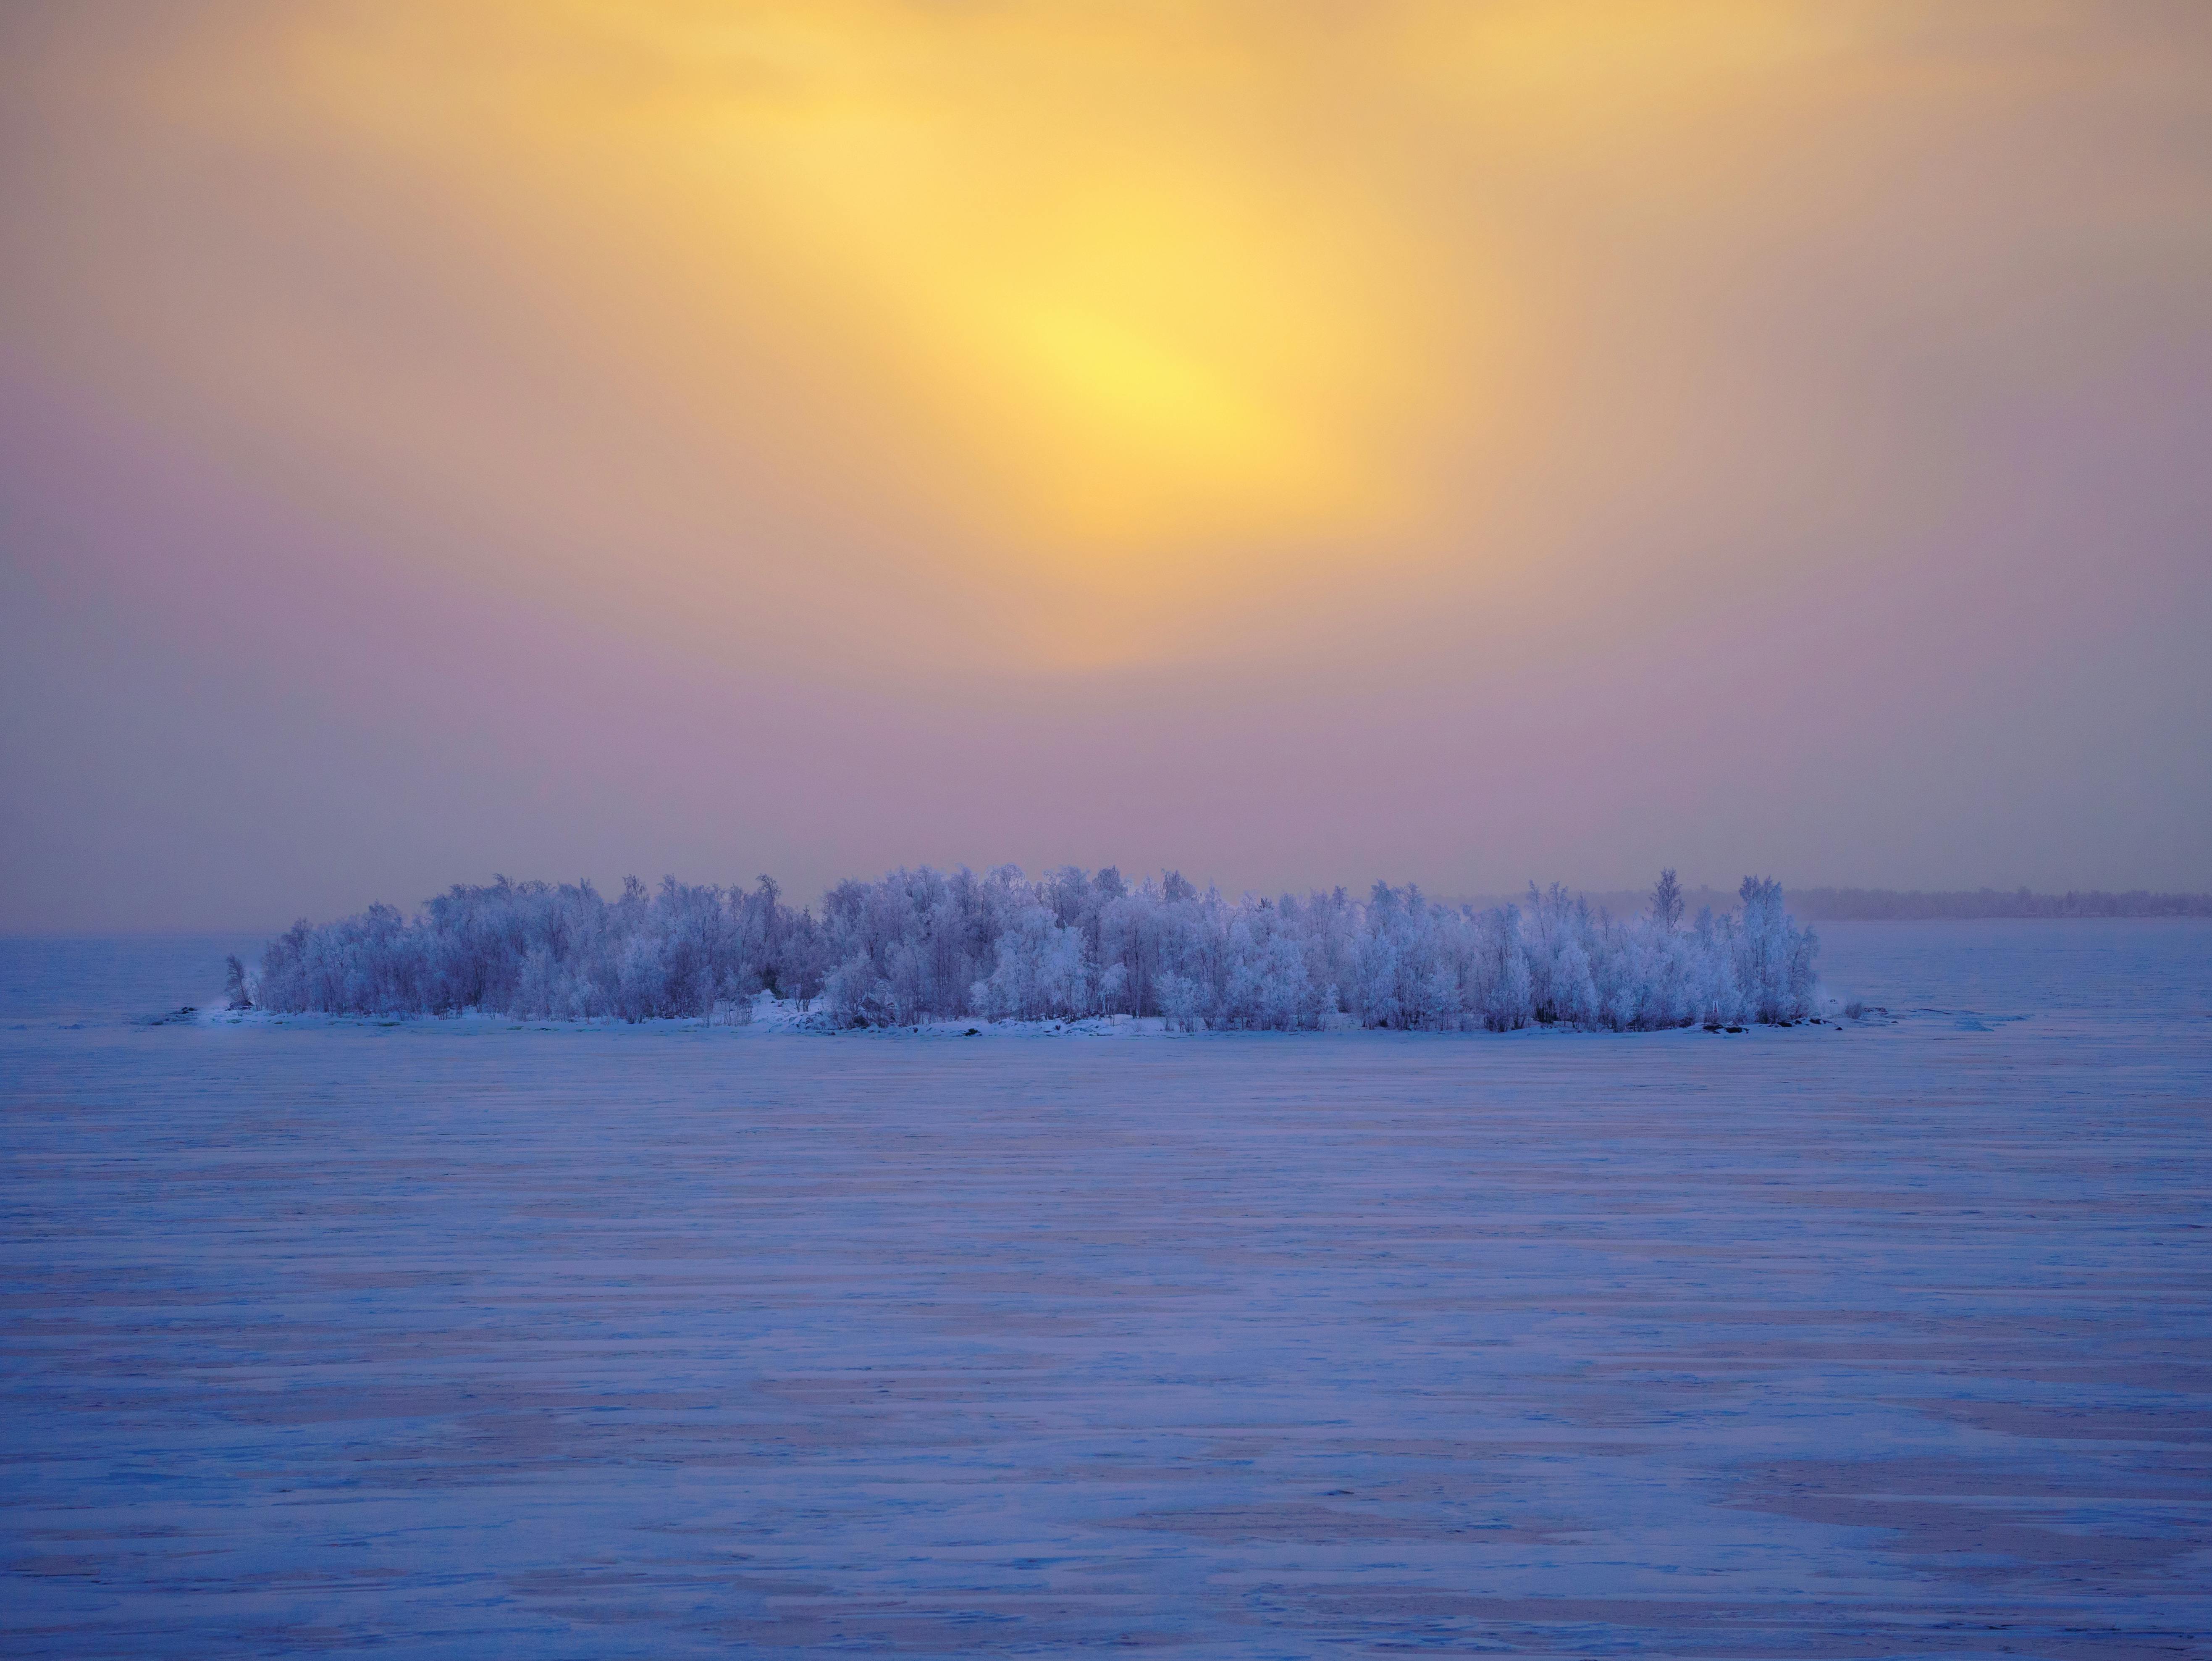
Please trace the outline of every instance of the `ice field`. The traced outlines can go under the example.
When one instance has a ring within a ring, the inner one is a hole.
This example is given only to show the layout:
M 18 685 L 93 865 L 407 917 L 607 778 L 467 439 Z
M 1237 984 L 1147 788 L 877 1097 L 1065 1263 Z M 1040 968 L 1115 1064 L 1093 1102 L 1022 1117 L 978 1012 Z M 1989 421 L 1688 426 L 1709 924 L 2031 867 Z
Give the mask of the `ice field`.
M 487 1021 L 150 1026 L 145 1018 L 215 997 L 230 940 L 0 943 L 0 1086 L 8 1156 L 0 1220 L 0 1653 L 615 1658 L 795 1652 L 1283 1657 L 1389 1653 L 1758 1657 L 2212 1656 L 2212 924 L 2070 922 L 1822 925 L 1825 989 L 1890 1007 L 1895 1025 L 1705 1032 L 841 1038 L 726 1028 L 515 1029 Z

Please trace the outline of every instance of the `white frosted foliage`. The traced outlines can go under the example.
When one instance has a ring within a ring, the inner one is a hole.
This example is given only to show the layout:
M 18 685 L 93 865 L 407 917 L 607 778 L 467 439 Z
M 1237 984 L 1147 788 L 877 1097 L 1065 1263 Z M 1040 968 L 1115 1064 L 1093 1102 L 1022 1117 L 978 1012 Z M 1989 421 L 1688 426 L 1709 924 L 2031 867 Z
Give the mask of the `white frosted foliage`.
M 788 908 L 767 878 L 750 890 L 665 882 L 653 892 L 633 879 L 611 901 L 586 884 L 457 885 L 410 920 L 388 905 L 322 926 L 301 922 L 269 946 L 251 992 L 264 1009 L 424 1014 L 476 1009 L 532 1019 L 698 1019 L 744 1007 L 760 992 L 814 1001 L 837 1025 L 893 1026 L 951 1019 L 1069 1019 L 1113 1014 L 1164 1017 L 1171 1028 L 1291 1031 L 1348 1024 L 1394 1029 L 1509 1031 L 1537 1023 L 1613 1031 L 1793 1020 L 1808 1013 L 1817 940 L 1786 915 L 1778 882 L 1746 878 L 1738 910 L 1681 925 L 1669 872 L 1647 914 L 1620 920 L 1553 887 L 1528 890 L 1524 904 L 1483 910 L 1431 902 L 1413 887 L 1229 900 L 1173 873 L 1131 886 L 1115 871 L 1063 867 L 1034 881 L 1010 865 L 987 873 L 901 869 L 874 881 L 840 883 L 815 911 Z

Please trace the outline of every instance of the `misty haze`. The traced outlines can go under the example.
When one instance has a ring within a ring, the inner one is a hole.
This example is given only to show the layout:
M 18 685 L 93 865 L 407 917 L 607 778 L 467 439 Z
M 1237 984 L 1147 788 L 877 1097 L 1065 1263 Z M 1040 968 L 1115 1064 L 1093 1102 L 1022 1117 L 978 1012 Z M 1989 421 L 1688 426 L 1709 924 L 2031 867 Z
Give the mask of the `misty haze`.
M 1358 7 L 1229 0 L 631 0 L 626 4 L 11 0 L 0 16 L 0 1641 L 8 1656 L 1041 1656 L 1127 1648 L 1198 1660 L 1375 1655 L 2212 1658 L 2212 10 L 2187 0 L 1373 0 Z

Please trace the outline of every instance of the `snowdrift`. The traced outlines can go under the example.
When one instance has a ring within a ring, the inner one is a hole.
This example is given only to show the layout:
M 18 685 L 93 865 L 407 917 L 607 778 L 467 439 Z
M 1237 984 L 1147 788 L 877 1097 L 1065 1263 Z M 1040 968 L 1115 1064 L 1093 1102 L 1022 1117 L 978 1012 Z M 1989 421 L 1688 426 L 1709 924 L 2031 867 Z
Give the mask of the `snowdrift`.
M 1786 914 L 1779 883 L 1747 877 L 1737 910 L 1681 925 L 1680 891 L 1667 873 L 1647 913 L 1624 920 L 1532 883 L 1523 904 L 1481 910 L 1431 903 L 1415 888 L 1376 884 L 1363 903 L 1345 892 L 1230 901 L 1172 873 L 1132 886 L 1114 869 L 1062 868 L 1034 881 L 1010 865 L 988 873 L 901 869 L 872 882 L 845 881 L 812 909 L 792 910 L 765 877 L 751 890 L 665 882 L 654 893 L 632 878 L 611 901 L 586 884 L 457 885 L 410 919 L 388 905 L 319 926 L 302 921 L 269 946 L 257 972 L 243 975 L 234 999 L 275 1011 L 365 1014 L 451 1013 L 472 1009 L 526 1019 L 747 1019 L 757 993 L 803 1001 L 839 1025 L 902 1026 L 943 1020 L 1158 1017 L 1173 1029 L 1302 1030 L 1328 1026 L 1506 1031 L 1539 1023 L 1615 1031 L 1795 1020 L 1810 1011 L 1817 940 Z

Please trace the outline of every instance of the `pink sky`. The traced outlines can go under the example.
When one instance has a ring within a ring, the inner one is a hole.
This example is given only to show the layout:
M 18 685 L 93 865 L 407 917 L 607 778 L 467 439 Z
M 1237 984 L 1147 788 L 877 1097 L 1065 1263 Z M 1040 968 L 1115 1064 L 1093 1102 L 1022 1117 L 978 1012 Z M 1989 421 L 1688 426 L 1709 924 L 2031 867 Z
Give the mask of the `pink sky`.
M 1771 872 L 1795 884 L 2212 889 L 2212 19 L 2197 5 L 1674 3 L 931 7 L 854 4 L 13 6 L 0 21 L 0 929 L 266 926 L 489 876 L 779 878 L 799 894 L 900 862 L 1172 865 L 1233 890 L 1412 879 L 1442 894 Z

